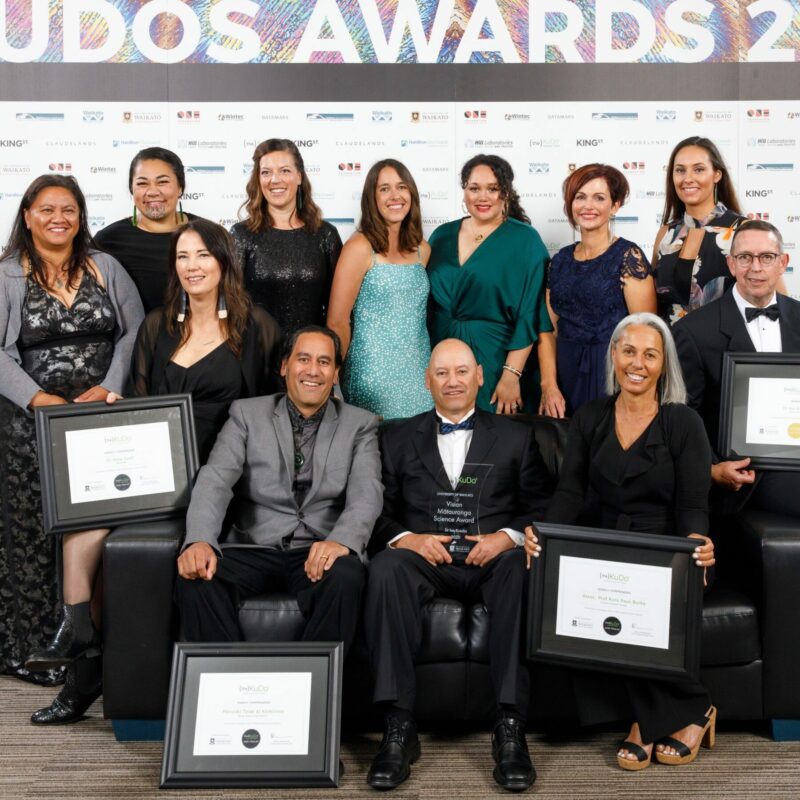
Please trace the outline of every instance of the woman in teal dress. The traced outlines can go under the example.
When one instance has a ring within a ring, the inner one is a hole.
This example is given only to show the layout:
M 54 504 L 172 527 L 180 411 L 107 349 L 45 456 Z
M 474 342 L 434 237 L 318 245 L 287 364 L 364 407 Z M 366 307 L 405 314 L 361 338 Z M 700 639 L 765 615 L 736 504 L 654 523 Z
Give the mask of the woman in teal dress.
M 423 239 L 419 196 L 413 177 L 403 164 L 393 159 L 385 159 L 373 165 L 366 177 L 361 200 L 362 215 L 359 229 L 346 244 L 337 263 L 330 299 L 327 323 L 340 336 L 346 357 L 341 374 L 342 391 L 346 402 L 369 410 L 385 419 L 412 416 L 432 408 L 432 399 L 425 386 L 424 375 L 430 355 L 430 343 L 426 325 L 429 285 L 426 268 L 431 249 Z
M 430 239 L 431 253 L 428 272 L 433 303 L 431 339 L 433 345 L 446 338 L 459 338 L 471 347 L 483 368 L 484 382 L 478 394 L 477 405 L 485 410 L 508 414 L 524 410 L 535 414 L 539 400 L 538 369 L 529 357 L 534 344 L 543 336 L 553 334 L 544 298 L 545 269 L 549 254 L 521 206 L 513 185 L 513 171 L 506 161 L 494 155 L 476 155 L 462 167 L 461 180 L 468 216 L 436 228 Z

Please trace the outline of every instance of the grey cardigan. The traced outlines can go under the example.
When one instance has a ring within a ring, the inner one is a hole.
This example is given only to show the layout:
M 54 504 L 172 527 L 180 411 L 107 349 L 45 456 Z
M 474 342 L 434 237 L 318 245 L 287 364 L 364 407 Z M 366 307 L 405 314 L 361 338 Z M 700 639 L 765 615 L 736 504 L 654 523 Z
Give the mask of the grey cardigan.
M 21 357 L 17 346 L 22 320 L 22 310 L 26 288 L 26 277 L 23 269 L 17 258 L 10 258 L 0 262 L 0 377 L 0 394 L 26 410 L 31 400 L 41 388 L 21 366 Z M 128 373 L 136 334 L 144 316 L 143 308 L 135 285 L 120 263 L 110 255 L 97 251 L 90 251 L 91 258 L 101 274 L 116 317 L 115 344 L 111 365 L 101 385 L 110 391 L 121 393 Z

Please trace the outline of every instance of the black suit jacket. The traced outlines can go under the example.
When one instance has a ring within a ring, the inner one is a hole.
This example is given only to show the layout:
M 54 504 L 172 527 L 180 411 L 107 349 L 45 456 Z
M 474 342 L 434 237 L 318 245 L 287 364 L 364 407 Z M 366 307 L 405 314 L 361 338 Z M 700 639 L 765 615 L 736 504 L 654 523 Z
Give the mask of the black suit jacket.
M 493 464 L 479 493 L 480 529 L 484 532 L 492 532 L 504 527 L 522 530 L 533 519 L 541 519 L 552 490 L 552 481 L 541 457 L 532 426 L 476 409 L 473 435 L 465 464 Z M 437 421 L 435 411 L 429 411 L 398 423 L 386 425 L 380 439 L 384 488 L 384 505 L 370 541 L 369 551 L 374 554 L 384 548 L 393 537 L 405 531 L 429 532 L 442 528 L 433 519 L 435 490 L 453 492 L 440 457 L 437 440 Z M 466 466 L 462 477 L 471 476 Z M 469 491 L 470 484 L 464 484 L 464 490 Z
M 678 322 L 672 329 L 688 393 L 687 403 L 699 413 L 703 419 L 708 436 L 718 460 L 718 443 L 723 353 L 728 352 L 756 352 L 732 293 L 728 290 L 723 297 L 689 314 Z M 783 353 L 800 353 L 800 302 L 779 294 L 776 299 L 780 310 L 779 321 Z

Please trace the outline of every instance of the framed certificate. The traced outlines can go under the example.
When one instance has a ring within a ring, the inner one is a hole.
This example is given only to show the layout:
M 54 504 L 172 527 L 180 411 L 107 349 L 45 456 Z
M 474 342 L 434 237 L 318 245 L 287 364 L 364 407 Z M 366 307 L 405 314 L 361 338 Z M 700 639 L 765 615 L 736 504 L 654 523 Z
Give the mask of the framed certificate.
M 334 787 L 338 786 L 343 645 L 339 643 L 298 642 L 286 643 L 236 643 L 216 644 L 177 643 L 174 648 L 160 788 L 215 787 Z
M 703 571 L 696 566 L 692 554 L 700 542 L 689 538 L 592 529 L 541 523 L 535 523 L 543 554 L 532 562 L 530 579 L 527 652 L 530 659 L 587 669 L 645 677 L 669 679 L 696 677 L 699 671 L 699 641 L 702 610 Z
M 753 467 L 770 470 L 800 470 L 800 354 L 766 353 L 725 353 L 723 357 L 719 439 L 720 456 L 728 460 L 749 457 Z
M 198 467 L 198 458 L 190 394 L 122 399 L 113 404 L 97 403 L 55 405 L 36 409 L 36 426 L 45 531 L 52 533 L 62 533 L 123 524 L 136 521 L 165 519 L 185 513 Z

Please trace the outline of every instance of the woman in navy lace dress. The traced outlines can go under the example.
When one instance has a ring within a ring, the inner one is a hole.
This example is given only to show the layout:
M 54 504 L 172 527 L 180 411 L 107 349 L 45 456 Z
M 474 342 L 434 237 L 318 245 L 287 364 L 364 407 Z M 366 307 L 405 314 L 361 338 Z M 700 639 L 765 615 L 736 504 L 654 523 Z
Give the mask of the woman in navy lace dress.
M 553 258 L 548 271 L 547 301 L 556 336 L 541 343 L 539 355 L 542 373 L 542 398 L 539 412 L 556 417 L 571 416 L 578 407 L 605 394 L 604 358 L 611 333 L 618 322 L 630 313 L 656 311 L 656 294 L 650 266 L 641 248 L 627 240 L 615 237 L 610 227 L 611 220 L 628 196 L 629 186 L 624 176 L 615 168 L 600 164 L 589 164 L 575 171 L 564 181 L 563 190 L 566 216 L 581 237 L 578 242 L 561 249 Z

